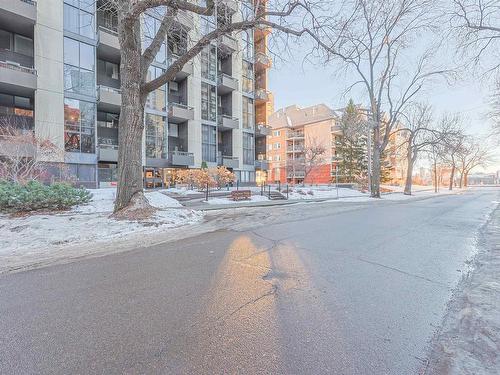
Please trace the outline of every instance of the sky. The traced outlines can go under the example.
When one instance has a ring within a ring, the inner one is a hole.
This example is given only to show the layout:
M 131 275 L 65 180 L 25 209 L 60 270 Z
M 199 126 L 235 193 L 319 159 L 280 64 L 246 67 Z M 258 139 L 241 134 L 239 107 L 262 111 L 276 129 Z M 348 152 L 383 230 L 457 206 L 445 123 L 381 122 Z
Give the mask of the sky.
M 323 103 L 333 108 L 343 108 L 351 96 L 356 103 L 366 104 L 366 99 L 360 90 L 353 91 L 350 95 L 343 97 L 346 87 L 358 78 L 354 76 L 338 78 L 334 73 L 336 67 L 325 67 L 308 64 L 303 64 L 303 57 L 299 53 L 284 60 L 276 61 L 269 75 L 270 89 L 274 93 L 276 110 L 294 104 L 303 107 Z M 490 110 L 489 102 L 491 93 L 488 81 L 483 81 L 464 72 L 455 83 L 449 85 L 443 81 L 434 83 L 423 92 L 417 100 L 433 104 L 436 117 L 448 112 L 453 113 L 461 113 L 464 117 L 467 131 L 472 134 L 485 135 L 491 127 L 487 115 Z M 490 171 L 500 170 L 500 146 L 496 152 L 496 162 L 486 169 Z

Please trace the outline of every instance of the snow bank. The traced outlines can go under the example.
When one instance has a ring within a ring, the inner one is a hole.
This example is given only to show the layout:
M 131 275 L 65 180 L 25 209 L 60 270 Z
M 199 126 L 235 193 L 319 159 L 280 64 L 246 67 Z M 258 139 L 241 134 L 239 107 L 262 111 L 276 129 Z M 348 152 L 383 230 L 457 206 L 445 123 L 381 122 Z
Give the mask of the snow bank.
M 158 209 L 156 216 L 145 222 L 119 221 L 109 218 L 113 208 L 113 204 L 116 194 L 116 188 L 91 190 L 93 197 L 91 202 L 86 205 L 79 206 L 68 212 L 46 215 L 33 215 L 16 218 L 0 215 L 0 256 L 31 254 L 38 252 L 48 253 L 52 249 L 64 246 L 86 243 L 90 244 L 106 242 L 132 234 L 143 233 L 145 234 L 199 222 L 204 215 L 200 212 L 182 208 L 179 202 L 158 191 L 148 192 L 145 195 L 151 205 Z

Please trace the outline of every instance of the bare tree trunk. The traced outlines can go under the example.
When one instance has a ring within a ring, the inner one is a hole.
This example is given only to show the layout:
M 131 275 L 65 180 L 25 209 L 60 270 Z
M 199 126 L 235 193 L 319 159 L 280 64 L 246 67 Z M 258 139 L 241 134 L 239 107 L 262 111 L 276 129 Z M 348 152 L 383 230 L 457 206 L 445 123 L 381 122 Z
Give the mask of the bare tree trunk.
M 381 166 L 381 155 L 379 145 L 375 144 L 373 148 L 372 172 L 372 177 L 371 181 L 372 183 L 371 192 L 371 196 L 376 198 L 380 198 L 380 194 Z
M 434 161 L 434 189 L 436 194 L 438 191 L 438 182 L 437 167 L 437 163 L 438 162 Z
M 462 186 L 467 187 L 468 187 L 468 176 L 469 172 L 468 171 L 464 173 L 464 185 Z
M 452 165 L 452 167 L 450 176 L 449 185 L 449 189 L 450 191 L 453 190 L 453 185 L 455 174 L 455 165 Z
M 412 153 L 411 138 L 410 139 L 407 148 L 407 164 L 408 162 L 407 169 L 405 185 L 404 194 L 407 195 L 411 195 L 412 185 L 412 176 L 413 172 L 414 160 Z
M 119 138 L 118 163 L 121 167 L 118 171 L 118 185 L 114 211 L 115 213 L 129 206 L 133 198 L 137 202 L 144 203 L 143 190 L 142 145 L 142 141 L 144 125 L 144 117 L 145 95 L 141 94 L 142 75 L 141 70 L 141 61 L 140 26 L 137 20 L 127 32 L 119 31 L 121 51 L 121 98 L 122 102 L 119 123 Z M 119 22 L 119 28 L 130 27 L 124 22 Z

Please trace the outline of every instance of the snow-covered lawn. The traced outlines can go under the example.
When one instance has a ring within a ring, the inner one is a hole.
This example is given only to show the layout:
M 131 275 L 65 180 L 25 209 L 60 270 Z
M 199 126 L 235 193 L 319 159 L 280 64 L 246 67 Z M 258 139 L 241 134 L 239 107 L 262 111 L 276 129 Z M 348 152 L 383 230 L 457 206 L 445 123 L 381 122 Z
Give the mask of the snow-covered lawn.
M 131 234 L 143 233 L 145 234 L 199 222 L 203 216 L 201 212 L 183 208 L 179 202 L 157 191 L 145 193 L 150 204 L 158 209 L 154 217 L 145 222 L 118 221 L 108 217 L 112 212 L 116 189 L 92 189 L 93 199 L 89 204 L 76 207 L 70 211 L 52 214 L 36 214 L 13 218 L 5 215 L 0 215 L 0 256 L 21 255 L 37 252 L 49 252 L 53 248 L 71 245 L 101 243 L 124 237 Z
M 219 198 L 209 198 L 208 202 L 206 203 L 214 205 L 225 204 L 234 204 L 247 203 L 256 202 L 269 201 L 268 197 L 259 195 L 252 195 L 250 199 L 248 200 L 235 201 L 230 198 L 231 197 Z

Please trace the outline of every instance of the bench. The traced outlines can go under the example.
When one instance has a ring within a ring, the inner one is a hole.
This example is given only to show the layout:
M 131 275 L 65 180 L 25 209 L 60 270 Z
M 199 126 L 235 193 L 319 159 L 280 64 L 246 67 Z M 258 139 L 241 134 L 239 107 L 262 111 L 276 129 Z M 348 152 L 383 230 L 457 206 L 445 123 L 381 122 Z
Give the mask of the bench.
M 247 200 L 251 199 L 251 191 L 249 190 L 235 190 L 237 191 L 232 191 L 230 196 L 233 201 Z

